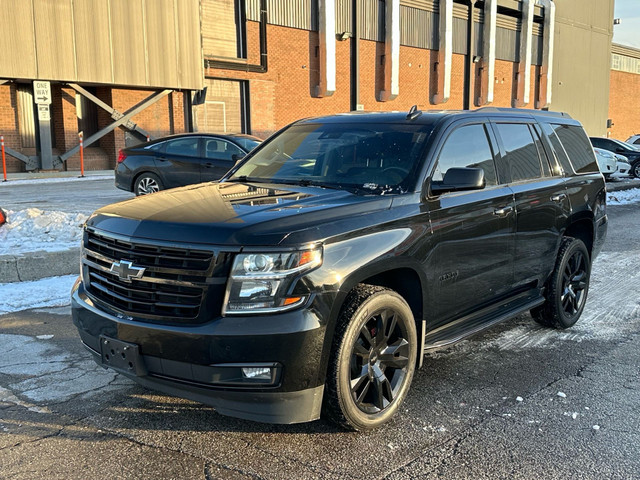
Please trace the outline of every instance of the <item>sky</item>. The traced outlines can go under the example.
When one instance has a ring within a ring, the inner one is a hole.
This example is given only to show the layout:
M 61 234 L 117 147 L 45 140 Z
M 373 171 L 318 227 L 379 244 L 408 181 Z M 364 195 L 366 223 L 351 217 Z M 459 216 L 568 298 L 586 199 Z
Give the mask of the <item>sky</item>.
M 640 48 L 640 0 L 615 0 L 614 14 L 614 18 L 621 18 L 621 25 L 614 25 L 614 33 L 613 42 L 638 48 Z

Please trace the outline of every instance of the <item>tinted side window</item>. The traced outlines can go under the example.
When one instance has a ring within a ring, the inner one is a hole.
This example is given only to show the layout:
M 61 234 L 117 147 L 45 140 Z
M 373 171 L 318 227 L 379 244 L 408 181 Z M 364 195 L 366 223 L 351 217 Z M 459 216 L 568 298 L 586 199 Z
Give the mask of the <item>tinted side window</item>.
M 558 161 L 562 167 L 564 171 L 568 174 L 573 174 L 573 168 L 569 159 L 563 147 L 555 133 L 552 125 L 544 123 L 543 122 L 542 126 L 544 134 L 547 138 L 551 144 L 554 153 Z
M 600 148 L 608 150 L 612 150 L 615 148 L 615 144 L 612 142 L 606 139 L 602 138 L 595 138 L 595 137 L 590 139 L 591 142 L 594 147 Z M 561 125 L 553 125 L 553 127 L 557 129 Z
M 441 150 L 436 168 L 433 174 L 432 180 L 436 182 L 442 181 L 448 169 L 454 167 L 465 167 L 482 168 L 484 171 L 486 185 L 497 185 L 497 178 L 493 155 L 484 126 L 480 124 L 461 126 L 450 134 Z
M 167 142 L 161 142 L 153 144 L 143 147 L 145 150 L 158 151 L 162 150 L 164 147 L 166 143 Z
M 590 145 L 589 140 L 582 127 L 552 124 L 555 133 L 562 144 L 573 166 L 574 171 L 579 174 L 590 173 L 597 173 L 599 170 L 592 146 Z
M 496 125 L 506 152 L 505 160 L 510 166 L 512 181 L 515 182 L 524 180 L 540 178 L 542 175 L 540 158 L 528 125 L 526 124 L 512 124 L 500 123 Z
M 180 155 L 185 156 L 198 156 L 198 145 L 199 137 L 189 137 L 187 138 L 183 138 L 170 141 L 167 142 L 166 150 L 166 154 Z
M 205 139 L 205 157 L 209 159 L 214 159 L 232 161 L 234 153 L 239 158 L 243 157 L 245 154 L 239 147 L 227 141 L 220 139 Z

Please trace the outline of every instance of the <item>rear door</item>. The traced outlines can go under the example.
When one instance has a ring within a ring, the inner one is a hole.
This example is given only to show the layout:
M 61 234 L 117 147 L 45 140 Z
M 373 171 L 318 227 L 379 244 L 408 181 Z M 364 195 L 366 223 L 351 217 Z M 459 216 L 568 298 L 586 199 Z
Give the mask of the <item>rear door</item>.
M 430 216 L 433 235 L 433 245 L 424 261 L 426 276 L 432 278 L 432 297 L 429 326 L 432 329 L 496 301 L 509 292 L 513 279 L 513 266 L 515 215 L 512 191 L 501 179 L 497 171 L 494 156 L 498 153 L 491 133 L 483 122 L 472 121 L 455 124 L 443 135 L 444 139 L 436 154 L 437 158 L 431 181 L 441 181 L 449 167 L 471 167 L 482 168 L 485 173 L 486 187 L 481 190 L 445 193 L 437 196 L 429 195 L 426 203 Z
M 514 287 L 523 289 L 540 287 L 554 267 L 562 229 L 566 223 L 570 210 L 570 205 L 563 176 L 560 168 L 549 160 L 542 145 L 539 128 L 536 123 L 528 122 L 509 121 L 492 123 L 498 139 L 502 161 L 510 176 L 509 185 L 514 192 L 516 215 L 515 253 L 514 266 Z
M 204 158 L 202 166 L 202 181 L 214 181 L 220 179 L 236 162 L 247 153 L 239 147 L 230 141 L 217 137 L 203 137 L 204 149 Z
M 165 186 L 169 188 L 197 183 L 201 182 L 201 168 L 202 160 L 201 155 L 200 136 L 194 136 L 193 135 L 172 139 L 167 141 L 163 152 L 156 156 L 156 164 L 158 171 Z

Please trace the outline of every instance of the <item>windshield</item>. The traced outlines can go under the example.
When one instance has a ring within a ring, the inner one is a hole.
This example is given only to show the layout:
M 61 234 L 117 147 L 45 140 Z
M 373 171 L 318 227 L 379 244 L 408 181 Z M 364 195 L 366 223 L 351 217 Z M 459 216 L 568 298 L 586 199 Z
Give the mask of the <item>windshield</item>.
M 431 125 L 346 123 L 334 124 L 323 124 L 307 123 L 292 126 L 270 141 L 246 161 L 228 180 L 299 184 L 349 189 L 356 191 L 387 193 L 400 193 L 406 191 L 413 180 L 425 142 L 431 129 Z

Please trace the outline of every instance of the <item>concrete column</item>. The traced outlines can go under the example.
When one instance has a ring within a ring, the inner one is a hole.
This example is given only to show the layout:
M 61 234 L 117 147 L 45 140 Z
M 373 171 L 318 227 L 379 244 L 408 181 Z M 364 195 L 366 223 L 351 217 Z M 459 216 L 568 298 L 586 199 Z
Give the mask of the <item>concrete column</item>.
M 321 97 L 332 96 L 336 89 L 336 53 L 335 10 L 335 0 L 318 0 L 318 12 L 319 26 L 318 30 L 319 38 L 319 66 L 320 74 L 319 85 L 316 86 L 316 96 Z
M 384 102 L 395 99 L 399 93 L 399 66 L 400 44 L 400 0 L 386 0 L 385 11 L 385 54 L 384 77 L 384 89 L 380 91 L 379 100 Z
M 554 42 L 555 18 L 555 3 L 549 0 L 541 0 L 544 10 L 543 43 L 543 53 L 542 64 L 540 68 L 539 79 L 539 89 L 538 96 L 536 100 L 536 108 L 540 109 L 549 107 L 552 99 L 552 75 Z
M 439 0 L 439 38 L 438 59 L 435 68 L 436 81 L 437 87 L 436 92 L 432 99 L 432 104 L 441 104 L 446 102 L 450 99 L 451 84 L 453 33 L 453 0 Z
M 520 43 L 519 60 L 517 78 L 517 94 L 512 103 L 513 107 L 521 107 L 529 104 L 530 98 L 531 65 L 533 21 L 535 0 L 523 0 L 523 14 L 520 37 Z
M 480 96 L 477 100 L 476 106 L 488 105 L 492 103 L 494 99 L 494 85 L 496 53 L 496 32 L 497 6 L 498 0 L 485 0 L 484 9 L 483 51 L 481 66 L 481 74 L 480 78 L 481 86 Z

